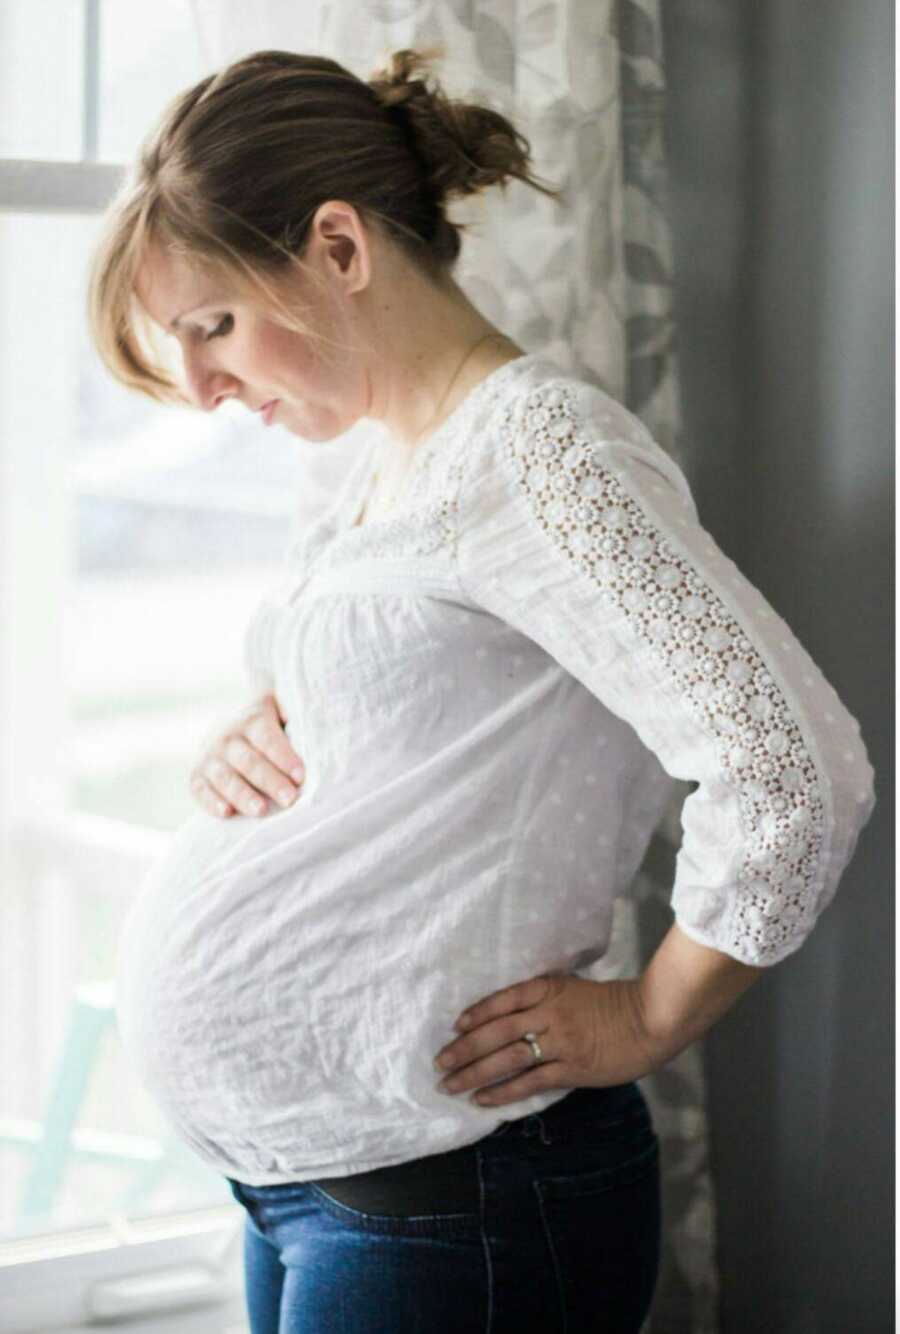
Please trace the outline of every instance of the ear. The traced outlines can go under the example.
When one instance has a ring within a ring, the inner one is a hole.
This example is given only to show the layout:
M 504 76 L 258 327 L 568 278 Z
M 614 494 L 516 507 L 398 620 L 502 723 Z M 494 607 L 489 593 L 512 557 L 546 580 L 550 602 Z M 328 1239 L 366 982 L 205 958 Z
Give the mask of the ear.
M 357 210 L 351 205 L 343 201 L 330 200 L 318 207 L 310 225 L 307 255 L 316 262 L 332 282 L 336 280 L 350 293 L 361 290 L 368 286 L 371 276 L 371 249 L 370 238 Z

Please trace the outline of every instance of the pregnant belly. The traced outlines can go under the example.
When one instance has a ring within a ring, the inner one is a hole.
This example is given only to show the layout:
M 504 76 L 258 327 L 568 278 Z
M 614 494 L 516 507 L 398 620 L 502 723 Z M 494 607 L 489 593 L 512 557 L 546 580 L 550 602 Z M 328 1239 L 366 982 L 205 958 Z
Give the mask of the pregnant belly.
M 198 816 L 179 829 L 168 852 L 144 881 L 121 934 L 117 975 L 117 1012 L 123 1045 L 149 1091 L 193 1142 L 244 1154 L 264 1148 L 268 1165 L 296 1147 L 299 1126 L 326 1144 L 340 1113 L 370 1115 L 379 1099 L 384 1112 L 399 1119 L 410 1106 L 444 1108 L 430 1063 L 463 999 L 447 976 L 438 945 L 410 907 L 409 884 L 382 892 L 356 851 L 339 854 L 324 840 L 272 836 L 263 822 Z

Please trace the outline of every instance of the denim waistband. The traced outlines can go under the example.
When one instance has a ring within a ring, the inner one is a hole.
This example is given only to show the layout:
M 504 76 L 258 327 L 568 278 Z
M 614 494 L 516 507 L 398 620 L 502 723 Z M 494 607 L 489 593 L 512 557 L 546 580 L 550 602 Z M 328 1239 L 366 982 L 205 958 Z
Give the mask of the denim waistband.
M 481 1139 L 463 1147 L 348 1176 L 319 1178 L 312 1182 L 338 1202 L 366 1213 L 403 1214 L 440 1210 L 444 1212 L 478 1212 L 479 1194 L 476 1148 L 490 1154 L 528 1153 L 521 1140 L 533 1139 L 535 1145 L 570 1142 L 573 1146 L 604 1124 L 613 1124 L 630 1115 L 646 1115 L 646 1103 L 637 1084 L 632 1082 L 620 1086 L 572 1089 L 544 1111 L 507 1119 Z M 279 1185 L 263 1187 L 239 1187 L 252 1199 L 269 1198 L 291 1188 Z

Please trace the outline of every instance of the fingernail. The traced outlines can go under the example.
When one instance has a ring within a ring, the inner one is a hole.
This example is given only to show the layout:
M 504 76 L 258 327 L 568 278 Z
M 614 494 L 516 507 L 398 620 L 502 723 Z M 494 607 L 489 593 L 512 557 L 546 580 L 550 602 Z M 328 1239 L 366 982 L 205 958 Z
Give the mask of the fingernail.
M 278 793 L 278 799 L 281 805 L 284 806 L 290 805 L 294 798 L 294 793 L 289 789 L 285 788 L 280 790 Z
M 264 808 L 262 800 L 253 800 L 251 803 L 251 808 L 254 813 L 258 815 L 261 814 Z
M 304 777 L 304 771 L 302 767 L 298 766 L 291 770 L 291 776 L 295 782 L 302 782 Z

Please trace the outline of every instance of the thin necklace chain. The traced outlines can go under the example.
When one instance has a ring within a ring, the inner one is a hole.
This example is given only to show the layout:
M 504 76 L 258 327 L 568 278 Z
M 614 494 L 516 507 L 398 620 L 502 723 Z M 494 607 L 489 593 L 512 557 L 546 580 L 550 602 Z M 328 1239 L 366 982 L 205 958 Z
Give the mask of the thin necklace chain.
M 512 341 L 504 335 L 492 333 L 482 337 L 468 350 L 453 375 L 440 401 L 436 410 L 425 426 L 419 433 L 413 443 L 415 447 L 436 421 L 448 397 L 462 370 L 476 350 L 484 343 L 492 339 L 508 342 Z M 391 492 L 386 494 L 385 499 L 389 503 L 396 499 L 401 488 L 397 487 Z M 376 486 L 380 478 L 380 469 L 375 475 L 374 481 Z

